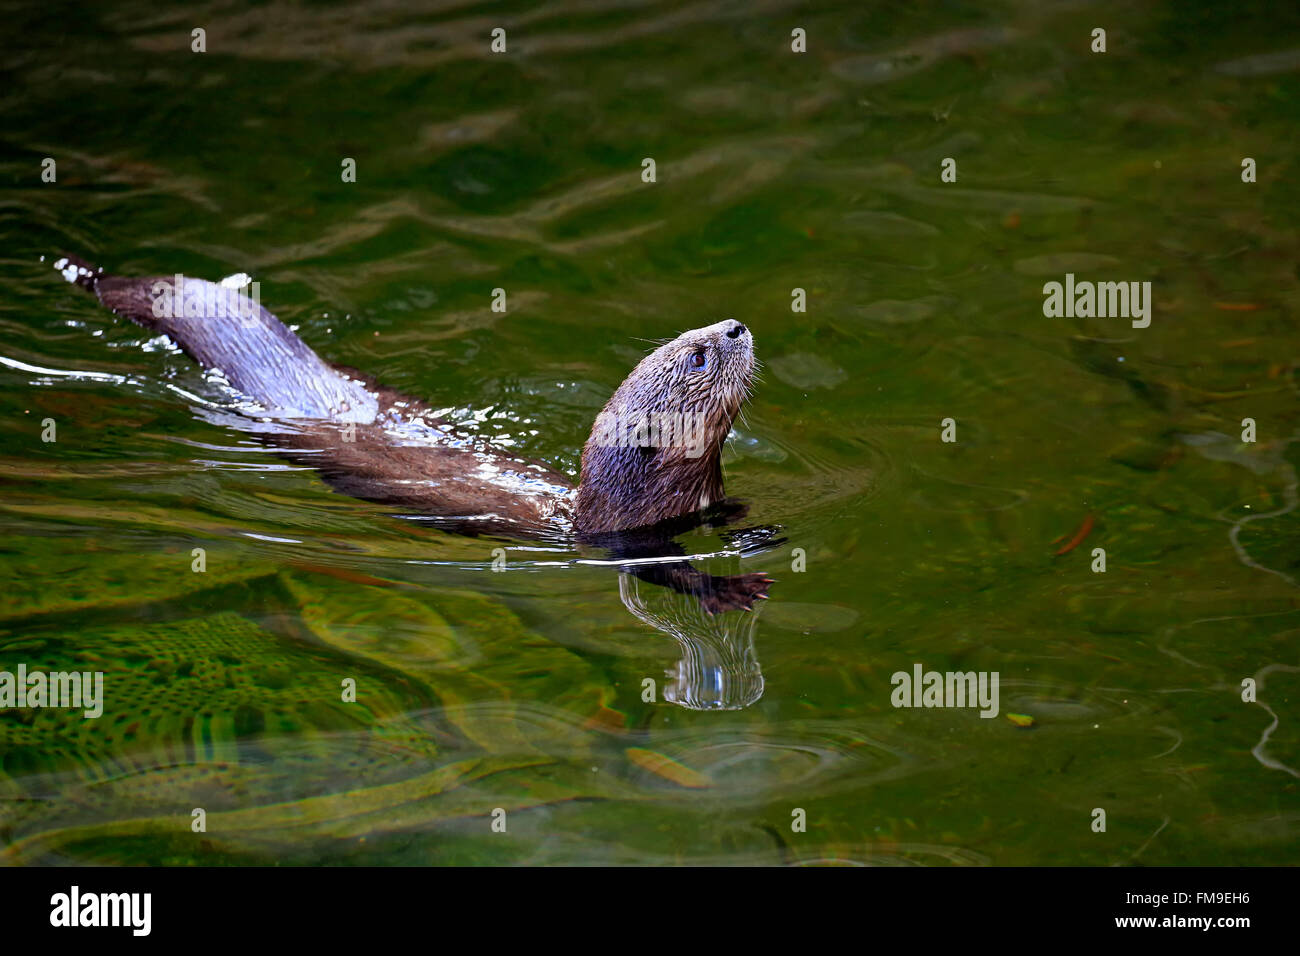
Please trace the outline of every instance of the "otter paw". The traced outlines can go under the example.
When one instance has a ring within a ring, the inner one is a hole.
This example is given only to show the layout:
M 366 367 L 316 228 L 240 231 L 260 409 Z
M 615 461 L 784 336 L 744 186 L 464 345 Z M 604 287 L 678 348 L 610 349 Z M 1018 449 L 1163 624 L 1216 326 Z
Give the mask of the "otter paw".
M 699 599 L 702 607 L 710 616 L 730 610 L 740 610 L 751 611 L 757 600 L 767 598 L 769 588 L 775 581 L 761 572 L 740 575 L 714 578 L 711 582 L 709 591 L 701 595 Z

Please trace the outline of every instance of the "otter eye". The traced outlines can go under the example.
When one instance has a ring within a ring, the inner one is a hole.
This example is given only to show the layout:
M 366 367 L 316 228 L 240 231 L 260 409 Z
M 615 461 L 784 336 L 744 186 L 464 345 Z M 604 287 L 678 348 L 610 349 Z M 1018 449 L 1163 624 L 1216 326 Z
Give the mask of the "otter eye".
M 689 361 L 690 366 L 695 369 L 700 369 L 705 367 L 707 361 L 705 352 L 701 349 L 691 354 Z

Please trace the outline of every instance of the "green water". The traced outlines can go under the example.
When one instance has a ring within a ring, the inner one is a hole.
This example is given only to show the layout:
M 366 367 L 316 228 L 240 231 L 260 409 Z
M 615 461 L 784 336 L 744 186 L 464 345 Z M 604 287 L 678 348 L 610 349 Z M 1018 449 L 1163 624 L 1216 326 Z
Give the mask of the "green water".
M 1292 4 L 819 3 L 599 2 L 563 4 L 258 4 L 161 12 L 155 3 L 0 4 L 5 32 L 0 147 L 0 669 L 102 671 L 104 716 L 66 709 L 0 709 L 0 860 L 20 864 L 521 863 L 1290 864 L 1300 846 L 1300 516 L 1297 512 L 1300 15 Z M 715 574 L 764 571 L 778 581 L 757 612 L 706 619 L 687 600 L 555 547 L 457 537 L 332 492 L 313 471 L 286 463 L 220 414 L 227 396 L 171 347 L 105 312 L 50 267 L 66 251 L 123 274 L 254 275 L 264 303 L 324 355 L 429 401 L 469 428 L 574 475 L 592 417 L 651 342 L 734 315 L 751 327 L 764 373 L 725 458 L 728 491 L 785 538 L 738 556 L 715 530 L 681 539 Z M 891 706 L 891 675 L 914 668 L 999 674 L 1000 714 Z M 1044 317 L 1043 284 L 1077 279 L 1151 282 L 1152 319 Z M 709 691 L 715 657 L 732 680 L 733 710 L 685 707 Z M 495 26 L 507 29 L 507 53 L 487 52 Z M 1092 28 L 1107 28 L 1107 53 L 1090 52 Z M 792 28 L 807 30 L 807 53 L 790 52 Z M 207 53 L 190 52 L 192 28 L 206 29 Z

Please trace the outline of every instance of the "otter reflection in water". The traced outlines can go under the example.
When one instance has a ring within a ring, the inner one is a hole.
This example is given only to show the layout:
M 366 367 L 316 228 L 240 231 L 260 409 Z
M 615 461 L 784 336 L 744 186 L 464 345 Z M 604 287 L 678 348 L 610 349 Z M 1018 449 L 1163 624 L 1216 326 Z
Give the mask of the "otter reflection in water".
M 758 614 L 722 615 L 707 612 L 711 600 L 717 600 L 717 592 L 731 588 L 736 575 L 712 575 L 665 554 L 681 555 L 680 548 L 642 533 L 638 543 L 626 541 L 610 550 L 623 555 L 639 554 L 638 563 L 625 568 L 619 580 L 620 598 L 633 616 L 677 641 L 680 657 L 663 689 L 663 698 L 691 710 L 738 710 L 753 704 L 763 695 L 764 682 L 754 643 Z M 776 528 L 760 527 L 722 533 L 732 555 L 740 556 L 769 549 L 783 543 Z M 729 502 L 710 512 L 710 521 L 731 522 L 744 515 L 743 506 Z M 642 580 L 663 585 L 670 576 L 679 578 L 669 593 L 639 586 Z M 694 590 L 683 584 L 693 582 Z
M 313 465 L 334 488 L 349 495 L 434 517 L 440 525 L 460 533 L 568 541 L 607 549 L 613 558 L 629 560 L 678 553 L 664 531 L 679 522 L 696 523 L 702 511 L 724 500 L 721 447 L 751 387 L 755 364 L 752 334 L 734 318 L 683 333 L 641 360 L 601 412 L 583 449 L 579 486 L 543 463 L 511 456 L 483 441 L 457 432 L 425 403 L 374 382 L 360 372 L 329 365 L 272 314 L 234 288 L 181 276 L 130 278 L 108 275 L 72 257 L 54 263 L 66 279 L 91 291 L 112 311 L 171 339 L 205 369 L 219 370 L 229 384 L 258 407 L 240 423 L 294 459 Z M 708 575 L 682 560 L 664 564 L 630 564 L 626 567 L 639 578 L 693 597 L 708 614 L 751 609 L 773 582 L 763 574 Z

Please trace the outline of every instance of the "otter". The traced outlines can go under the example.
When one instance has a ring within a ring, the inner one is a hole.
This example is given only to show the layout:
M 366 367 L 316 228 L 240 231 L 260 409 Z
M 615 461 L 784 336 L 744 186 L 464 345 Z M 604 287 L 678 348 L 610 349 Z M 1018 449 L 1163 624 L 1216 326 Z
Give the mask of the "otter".
M 624 559 L 682 554 L 670 538 L 701 521 L 707 509 L 744 513 L 724 497 L 721 448 L 750 390 L 756 366 L 752 332 L 739 320 L 729 319 L 683 333 L 650 353 L 637 365 L 598 415 L 582 453 L 579 485 L 543 463 L 514 456 L 455 429 L 422 401 L 381 385 L 359 371 L 327 363 L 277 317 L 234 288 L 184 276 L 131 278 L 111 275 L 67 255 L 54 263 L 65 279 L 93 292 L 105 307 L 151 331 L 165 334 L 202 367 L 221 374 L 232 388 L 256 406 L 243 412 L 260 434 L 296 460 L 311 464 L 334 489 L 354 497 L 417 512 L 458 533 L 576 541 L 601 547 Z M 683 562 L 629 566 L 623 569 L 649 581 L 696 595 L 707 612 L 751 608 L 774 581 L 759 573 L 715 578 Z

